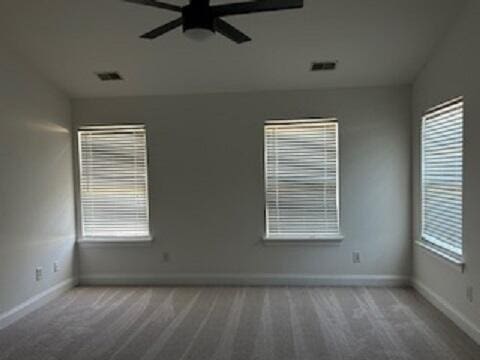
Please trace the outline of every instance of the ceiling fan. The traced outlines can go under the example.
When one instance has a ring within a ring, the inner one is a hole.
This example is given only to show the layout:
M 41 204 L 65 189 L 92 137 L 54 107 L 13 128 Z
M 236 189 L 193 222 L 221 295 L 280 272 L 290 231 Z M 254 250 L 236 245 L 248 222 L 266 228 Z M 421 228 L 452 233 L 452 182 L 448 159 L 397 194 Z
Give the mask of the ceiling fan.
M 225 21 L 221 19 L 221 17 L 262 12 L 292 9 L 303 7 L 303 0 L 261 0 L 210 6 L 210 0 L 189 0 L 189 4 L 183 7 L 154 0 L 123 0 L 127 2 L 149 6 L 181 13 L 181 17 L 144 34 L 140 37 L 147 39 L 154 39 L 178 27 L 183 26 L 183 32 L 190 37 L 197 40 L 202 40 L 217 32 L 239 44 L 252 40 L 251 38 Z

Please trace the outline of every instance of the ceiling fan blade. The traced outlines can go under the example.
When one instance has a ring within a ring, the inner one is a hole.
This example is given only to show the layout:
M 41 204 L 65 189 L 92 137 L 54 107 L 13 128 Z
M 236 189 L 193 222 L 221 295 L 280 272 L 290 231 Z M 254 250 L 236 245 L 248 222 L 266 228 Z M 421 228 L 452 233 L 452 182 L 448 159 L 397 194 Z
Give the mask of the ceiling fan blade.
M 162 35 L 182 25 L 183 23 L 183 18 L 179 18 L 175 20 L 170 22 L 142 35 L 141 38 L 148 39 L 154 39 L 161 35 Z
M 260 12 L 292 9 L 299 8 L 303 8 L 303 0 L 256 0 L 258 1 L 253 1 L 221 5 L 213 6 L 211 8 L 213 12 L 214 16 L 220 17 L 225 16 L 245 14 Z
M 150 6 L 159 8 L 173 11 L 180 12 L 182 11 L 182 7 L 176 5 L 172 5 L 167 3 L 160 2 L 153 0 L 123 0 L 126 2 L 142 5 Z
M 226 37 L 239 44 L 250 41 L 252 39 L 246 35 L 228 23 L 218 18 L 216 19 L 215 20 L 215 30 Z

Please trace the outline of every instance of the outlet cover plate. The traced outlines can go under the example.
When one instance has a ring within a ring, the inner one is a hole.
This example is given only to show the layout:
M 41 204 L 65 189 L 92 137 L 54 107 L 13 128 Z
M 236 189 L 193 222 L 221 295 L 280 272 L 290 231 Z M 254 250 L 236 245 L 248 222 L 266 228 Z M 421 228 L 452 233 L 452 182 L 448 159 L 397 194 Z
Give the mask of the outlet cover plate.
M 42 280 L 43 278 L 43 268 L 41 267 L 37 267 L 35 270 L 35 279 L 37 282 Z
M 468 286 L 466 292 L 467 300 L 471 303 L 473 303 L 474 297 L 473 291 L 473 287 L 472 286 Z

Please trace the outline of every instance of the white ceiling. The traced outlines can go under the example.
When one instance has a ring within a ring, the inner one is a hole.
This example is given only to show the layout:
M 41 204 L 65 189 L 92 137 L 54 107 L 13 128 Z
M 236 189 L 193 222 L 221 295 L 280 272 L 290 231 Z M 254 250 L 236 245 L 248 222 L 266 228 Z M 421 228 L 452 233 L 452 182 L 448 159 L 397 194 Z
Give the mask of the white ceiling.
M 304 9 L 298 10 L 229 17 L 228 21 L 252 37 L 253 42 L 237 45 L 218 35 L 204 43 L 197 43 L 183 36 L 180 28 L 154 41 L 139 39 L 139 35 L 177 17 L 177 13 L 125 3 L 121 0 L 38 0 L 32 1 L 0 0 L 0 31 L 5 40 L 26 56 L 51 80 L 73 97 L 119 96 L 283 89 L 310 89 L 328 87 L 389 85 L 410 83 L 427 59 L 436 43 L 444 35 L 464 0 L 306 0 Z M 339 60 L 338 70 L 330 73 L 309 73 L 310 62 L 317 60 Z M 106 70 L 118 70 L 125 78 L 124 82 L 101 83 L 93 73 Z M 170 0 L 175 4 L 183 5 L 188 0 Z M 225 3 L 229 0 L 211 3 Z

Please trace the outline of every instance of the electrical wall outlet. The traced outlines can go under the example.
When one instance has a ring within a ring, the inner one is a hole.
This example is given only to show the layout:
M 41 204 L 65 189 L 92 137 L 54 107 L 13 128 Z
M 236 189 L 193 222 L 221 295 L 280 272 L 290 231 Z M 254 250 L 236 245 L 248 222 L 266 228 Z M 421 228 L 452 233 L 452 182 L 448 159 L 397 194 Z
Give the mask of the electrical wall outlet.
M 468 286 L 466 290 L 466 294 L 467 300 L 471 303 L 473 303 L 474 299 L 473 288 L 472 286 Z
M 42 280 L 43 278 L 43 268 L 41 267 L 37 267 L 35 270 L 35 279 L 37 282 Z
M 53 272 L 56 273 L 58 272 L 60 268 L 59 269 L 59 264 L 56 260 L 53 264 Z
M 352 260 L 354 264 L 356 264 L 361 263 L 361 259 L 360 252 L 356 251 L 352 253 Z
M 163 252 L 162 256 L 163 258 L 163 262 L 169 262 L 170 260 L 170 254 L 167 252 Z

